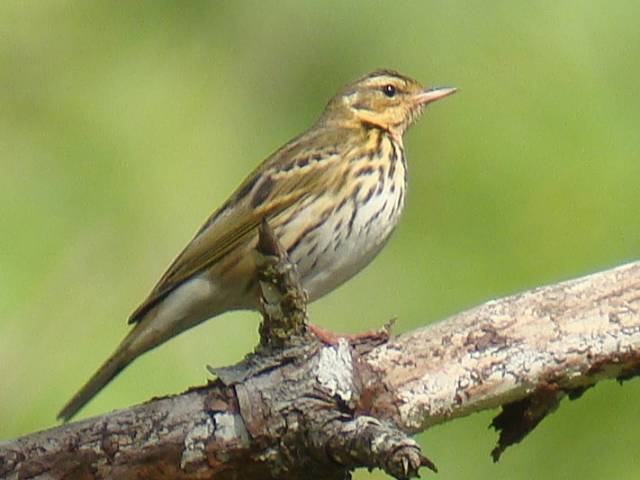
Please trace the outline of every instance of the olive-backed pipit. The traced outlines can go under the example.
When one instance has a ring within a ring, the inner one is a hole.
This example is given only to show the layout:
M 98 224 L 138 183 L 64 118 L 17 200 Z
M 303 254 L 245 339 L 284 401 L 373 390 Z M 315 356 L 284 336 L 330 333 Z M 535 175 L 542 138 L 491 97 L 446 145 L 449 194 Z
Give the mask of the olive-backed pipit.
M 68 420 L 117 374 L 138 356 L 205 320 L 230 310 L 258 308 L 255 255 L 251 254 L 257 242 L 257 228 L 265 217 L 291 259 L 297 266 L 301 282 L 312 301 L 335 289 L 367 265 L 382 248 L 396 225 L 404 206 L 407 177 L 407 166 L 402 134 L 418 119 L 426 104 L 456 92 L 454 88 L 424 89 L 417 81 L 390 70 L 379 70 L 364 76 L 343 88 L 330 100 L 321 116 L 313 126 L 268 157 L 211 216 L 173 262 L 146 299 L 133 313 L 128 321 L 134 326 L 114 353 L 60 412 L 59 418 Z

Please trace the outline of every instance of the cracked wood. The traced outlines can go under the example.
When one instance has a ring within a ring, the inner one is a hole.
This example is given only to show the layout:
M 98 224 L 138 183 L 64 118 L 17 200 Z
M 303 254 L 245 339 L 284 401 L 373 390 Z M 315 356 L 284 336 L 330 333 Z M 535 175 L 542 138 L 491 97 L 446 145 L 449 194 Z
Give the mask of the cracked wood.
M 567 391 L 588 387 L 602 378 L 620 376 L 633 369 L 640 362 L 640 261 L 607 271 L 491 301 L 441 322 L 400 336 L 367 354 L 365 366 L 373 371 L 371 411 L 377 416 L 388 418 L 405 431 L 418 432 L 438 423 L 485 409 L 493 408 L 521 399 L 534 392 L 542 384 L 553 384 Z
M 246 478 L 304 478 L 309 471 L 324 479 L 343 479 L 356 466 L 378 466 L 401 479 L 415 474 L 420 465 L 429 465 L 416 446 L 400 432 L 419 432 L 430 426 L 487 408 L 504 407 L 493 425 L 502 430 L 500 443 L 493 452 L 496 459 L 505 447 L 520 440 L 566 396 L 577 398 L 587 388 L 603 378 L 628 379 L 640 373 L 640 261 L 596 274 L 493 301 L 435 324 L 400 336 L 382 345 L 361 349 L 353 345 L 309 347 L 250 365 L 221 370 L 219 380 L 174 397 L 152 400 L 146 404 L 34 434 L 0 444 L 0 478 L 29 478 L 46 473 L 50 478 Z M 366 450 L 372 439 L 388 439 L 385 450 Z M 254 382 L 252 389 L 240 393 L 249 383 Z

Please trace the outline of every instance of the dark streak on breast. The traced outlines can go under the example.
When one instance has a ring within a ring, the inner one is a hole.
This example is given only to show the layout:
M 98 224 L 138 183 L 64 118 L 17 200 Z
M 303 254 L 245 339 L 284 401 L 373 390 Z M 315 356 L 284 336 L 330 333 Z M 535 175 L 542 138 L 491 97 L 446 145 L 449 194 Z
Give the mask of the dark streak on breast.
M 355 187 L 355 188 L 350 197 L 352 201 L 353 205 L 353 209 L 348 223 L 348 231 L 346 237 L 350 236 L 352 232 L 354 222 L 357 215 L 358 209 L 358 204 L 357 197 L 361 188 L 360 184 Z
M 388 177 L 391 181 L 392 180 L 395 173 L 397 158 L 398 160 L 395 142 L 390 140 L 391 149 L 390 156 L 390 161 L 388 173 Z
M 321 258 L 325 256 L 325 255 L 328 251 L 331 245 L 331 242 L 328 242 L 322 251 L 318 254 L 309 268 L 309 271 L 313 271 L 317 266 L 320 259 Z
M 382 130 L 384 131 L 379 131 L 378 135 L 376 139 L 376 147 L 375 149 L 377 153 L 378 151 L 378 155 L 382 155 L 382 143 L 383 141 L 385 136 L 383 132 L 390 133 L 386 130 Z
M 387 205 L 387 201 L 385 199 L 385 201 L 381 207 L 377 210 L 375 214 L 370 217 L 365 224 L 365 229 L 368 231 L 372 225 L 379 217 L 384 211 L 386 209 Z
M 407 184 L 408 180 L 408 170 L 407 166 L 406 155 L 403 147 L 399 145 L 398 144 L 399 153 L 402 163 L 404 170 L 404 179 L 405 185 Z
M 322 214 L 320 219 L 315 223 L 306 228 L 297 238 L 292 245 L 288 248 L 287 253 L 291 256 L 294 251 L 298 248 L 303 240 L 310 234 L 322 226 L 327 220 L 333 208 L 327 208 Z
M 366 166 L 362 168 L 361 168 L 355 172 L 355 176 L 358 177 L 372 174 L 376 170 L 371 166 Z
M 378 168 L 378 189 L 376 193 L 376 197 L 382 194 L 384 190 L 385 184 L 385 175 L 384 168 L 381 164 Z
M 395 213 L 398 206 L 397 203 L 392 206 L 392 207 L 387 218 L 389 220 L 391 220 L 393 217 Z
M 382 154 L 382 150 L 381 145 L 385 135 L 382 130 L 378 129 L 374 131 L 376 136 L 375 141 L 375 148 L 369 150 L 367 156 L 369 161 L 372 162 L 380 158 Z
M 363 198 L 362 203 L 367 203 L 372 197 L 376 190 L 377 186 L 375 185 L 368 190 L 368 191 L 365 197 Z
M 402 188 L 397 198 L 397 200 L 392 210 L 393 214 L 397 211 L 399 212 L 402 208 L 403 203 L 404 199 L 404 188 Z M 388 217 L 391 218 L 391 217 L 392 216 Z
M 398 210 L 403 205 L 404 201 L 404 196 L 405 190 L 403 189 L 401 189 L 400 194 L 398 197 L 397 206 Z
M 313 271 L 316 267 L 320 258 L 320 256 L 316 256 L 316 257 L 313 262 L 309 268 L 309 271 Z
M 326 208 L 323 210 L 320 216 L 322 218 L 328 218 L 330 214 L 334 211 L 334 207 L 332 206 L 330 206 Z

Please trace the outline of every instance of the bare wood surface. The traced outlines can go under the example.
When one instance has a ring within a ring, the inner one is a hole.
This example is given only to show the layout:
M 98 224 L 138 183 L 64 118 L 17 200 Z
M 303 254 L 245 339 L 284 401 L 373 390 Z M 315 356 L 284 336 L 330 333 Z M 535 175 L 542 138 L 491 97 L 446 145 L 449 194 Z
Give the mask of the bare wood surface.
M 420 466 L 430 464 L 407 434 L 419 432 L 432 425 L 485 409 L 502 407 L 493 424 L 501 432 L 494 459 L 509 445 L 522 439 L 544 416 L 555 409 L 564 395 L 576 398 L 588 387 L 605 378 L 626 379 L 638 374 L 640 362 L 640 262 L 634 262 L 611 270 L 489 302 L 441 322 L 403 335 L 381 345 L 338 341 L 335 346 L 303 341 L 266 355 L 253 356 L 238 366 L 217 371 L 220 377 L 207 386 L 98 417 L 41 432 L 0 444 L 0 478 L 165 478 L 193 479 L 210 478 L 299 478 L 344 479 L 356 467 L 382 468 L 397 479 L 414 476 Z
M 492 301 L 431 326 L 410 332 L 372 351 L 366 358 L 366 365 L 374 371 L 370 406 L 373 416 L 389 419 L 402 430 L 415 433 L 442 422 L 486 409 L 507 405 L 506 413 L 494 425 L 502 430 L 502 443 L 518 427 L 513 421 L 503 426 L 500 421 L 531 403 L 537 408 L 542 401 L 547 405 L 540 419 L 565 395 L 577 396 L 603 378 L 623 379 L 635 375 L 640 363 L 640 262 L 634 262 L 614 269 Z M 502 449 L 500 444 L 494 454 L 495 459 Z

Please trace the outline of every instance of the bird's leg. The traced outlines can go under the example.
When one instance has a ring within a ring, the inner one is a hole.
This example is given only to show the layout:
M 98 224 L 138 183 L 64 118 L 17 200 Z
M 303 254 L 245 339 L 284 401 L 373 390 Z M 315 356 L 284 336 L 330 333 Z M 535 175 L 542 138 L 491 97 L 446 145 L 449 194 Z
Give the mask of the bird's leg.
M 382 329 L 371 330 L 355 334 L 342 334 L 330 331 L 310 322 L 307 327 L 309 331 L 315 335 L 322 343 L 332 346 L 336 346 L 340 339 L 346 339 L 352 346 L 365 345 L 377 345 L 388 342 L 390 336 L 390 330 L 391 324 L 387 324 Z
M 315 335 L 321 342 L 327 345 L 333 346 L 337 345 L 338 341 L 342 336 L 334 332 L 332 332 L 312 323 L 308 323 L 307 327 L 309 331 Z

